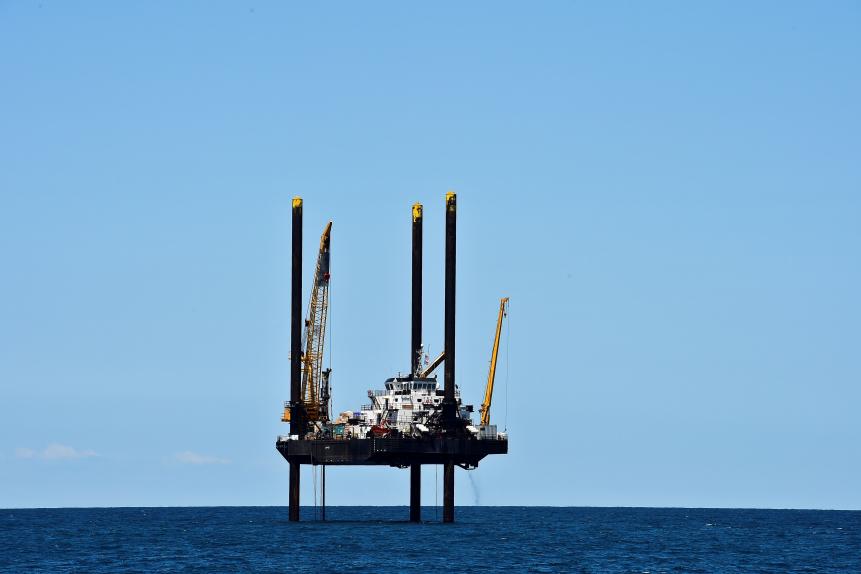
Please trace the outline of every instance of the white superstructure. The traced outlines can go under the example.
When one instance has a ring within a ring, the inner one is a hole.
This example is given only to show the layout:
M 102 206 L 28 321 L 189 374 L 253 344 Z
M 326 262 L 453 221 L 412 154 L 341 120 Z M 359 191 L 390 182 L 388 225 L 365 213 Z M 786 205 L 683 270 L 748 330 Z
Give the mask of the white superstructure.
M 373 428 L 375 432 L 393 432 L 402 436 L 420 436 L 429 431 L 429 422 L 440 414 L 445 393 L 436 377 L 399 376 L 386 379 L 383 390 L 368 390 L 368 397 L 371 402 L 362 406 L 359 411 L 343 412 L 336 423 L 345 424 L 344 435 L 365 438 Z M 473 406 L 462 404 L 460 390 L 456 386 L 455 397 L 459 416 L 468 427 L 472 425 L 471 414 L 474 410 Z

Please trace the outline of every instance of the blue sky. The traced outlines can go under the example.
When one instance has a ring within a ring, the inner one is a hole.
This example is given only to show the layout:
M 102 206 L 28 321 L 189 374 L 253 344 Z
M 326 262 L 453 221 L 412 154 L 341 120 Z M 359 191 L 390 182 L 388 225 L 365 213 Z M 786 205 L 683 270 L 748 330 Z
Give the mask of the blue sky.
M 39 506 L 286 504 L 287 466 L 274 449 L 282 401 L 289 395 L 289 209 L 294 194 L 305 198 L 305 253 L 312 253 L 326 220 L 333 219 L 331 335 L 335 409 L 355 408 L 384 378 L 408 367 L 410 204 L 425 203 L 425 340 L 432 351 L 442 348 L 443 198 L 449 188 L 459 192 L 458 380 L 467 399 L 480 404 L 499 296 L 511 296 L 510 328 L 491 418 L 511 431 L 510 455 L 488 459 L 470 478 L 458 471 L 458 504 L 717 506 L 861 508 L 860 360 L 861 212 L 861 9 L 856 2 L 458 3 L 328 3 L 325 8 L 273 2 L 30 2 L 0 1 L 0 451 L 0 507 Z M 408 504 L 408 472 L 387 467 L 329 471 L 329 504 Z M 423 502 L 434 504 L 434 471 L 424 471 Z M 310 471 L 305 470 L 303 502 L 313 502 Z M 303 283 L 308 286 L 313 258 L 308 256 Z

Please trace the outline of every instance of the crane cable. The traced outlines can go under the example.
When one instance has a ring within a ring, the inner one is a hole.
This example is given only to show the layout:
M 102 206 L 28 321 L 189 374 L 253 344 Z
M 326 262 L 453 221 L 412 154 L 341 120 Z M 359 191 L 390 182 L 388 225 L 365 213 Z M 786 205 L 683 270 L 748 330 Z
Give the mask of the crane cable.
M 327 291 L 328 299 L 328 313 L 327 313 L 329 337 L 329 363 L 328 367 L 331 372 L 332 368 L 333 328 L 332 329 L 333 323 L 331 309 L 332 311 L 332 305 L 331 284 L 330 284 Z M 332 399 L 332 393 L 331 380 L 327 380 L 328 386 L 328 391 L 329 395 L 328 399 L 328 403 L 325 407 L 330 421 L 332 420 L 334 414 L 331 409 Z M 330 255 L 330 274 L 331 272 L 331 253 Z

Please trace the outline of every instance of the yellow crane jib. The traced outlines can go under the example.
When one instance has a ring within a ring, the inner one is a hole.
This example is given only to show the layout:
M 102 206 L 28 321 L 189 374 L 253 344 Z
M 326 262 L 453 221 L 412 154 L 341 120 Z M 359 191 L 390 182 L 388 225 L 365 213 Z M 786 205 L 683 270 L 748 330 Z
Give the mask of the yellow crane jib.
M 429 377 L 432 372 L 444 362 L 445 358 L 445 354 L 443 351 L 430 365 L 418 374 L 419 378 L 424 378 Z
M 308 314 L 305 324 L 305 350 L 303 354 L 302 392 L 309 422 L 328 419 L 327 405 L 322 405 L 320 399 L 322 392 L 321 386 L 322 381 L 324 343 L 328 309 L 328 292 L 330 276 L 330 239 L 332 222 L 328 222 L 321 237 L 319 251 L 311 293 Z
M 480 425 L 485 426 L 489 425 L 489 417 L 495 377 L 498 353 L 503 319 L 507 314 L 508 297 L 505 297 L 500 300 L 500 304 L 493 346 L 484 400 L 480 408 Z
M 329 417 L 328 390 L 322 387 L 328 386 L 328 372 L 324 377 L 323 368 L 323 354 L 329 301 L 330 263 L 330 243 L 332 222 L 329 221 L 322 234 L 312 287 L 307 319 L 305 321 L 305 330 L 303 334 L 303 343 L 304 351 L 301 358 L 302 371 L 301 394 L 307 416 L 308 422 L 327 421 Z M 290 422 L 289 403 L 285 403 L 285 407 L 282 421 Z

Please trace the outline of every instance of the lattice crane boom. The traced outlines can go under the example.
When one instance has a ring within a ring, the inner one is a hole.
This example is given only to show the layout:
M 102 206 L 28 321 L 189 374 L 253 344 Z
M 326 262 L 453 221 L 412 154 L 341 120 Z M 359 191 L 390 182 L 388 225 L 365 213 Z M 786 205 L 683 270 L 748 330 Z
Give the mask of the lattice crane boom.
M 305 349 L 302 359 L 303 366 L 302 379 L 302 394 L 309 422 L 328 420 L 328 405 L 321 402 L 321 397 L 328 394 L 322 387 L 324 383 L 323 370 L 323 357 L 329 300 L 328 296 L 330 275 L 330 241 L 332 222 L 328 222 L 321 237 L 318 257 L 312 287 L 308 313 L 308 317 L 305 322 Z
M 329 421 L 329 376 L 331 369 L 323 370 L 323 356 L 329 303 L 330 261 L 330 242 L 332 222 L 330 220 L 323 231 L 312 285 L 310 301 L 302 339 L 303 353 L 301 357 L 301 395 L 307 421 L 312 424 L 317 421 Z M 289 403 L 285 403 L 285 408 L 282 421 L 289 422 L 291 418 Z
M 499 346 L 503 319 L 507 314 L 508 297 L 504 297 L 500 301 L 499 311 L 492 351 L 488 377 L 484 400 L 480 408 L 481 420 L 480 424 L 486 427 L 489 423 L 489 416 L 494 384 Z

